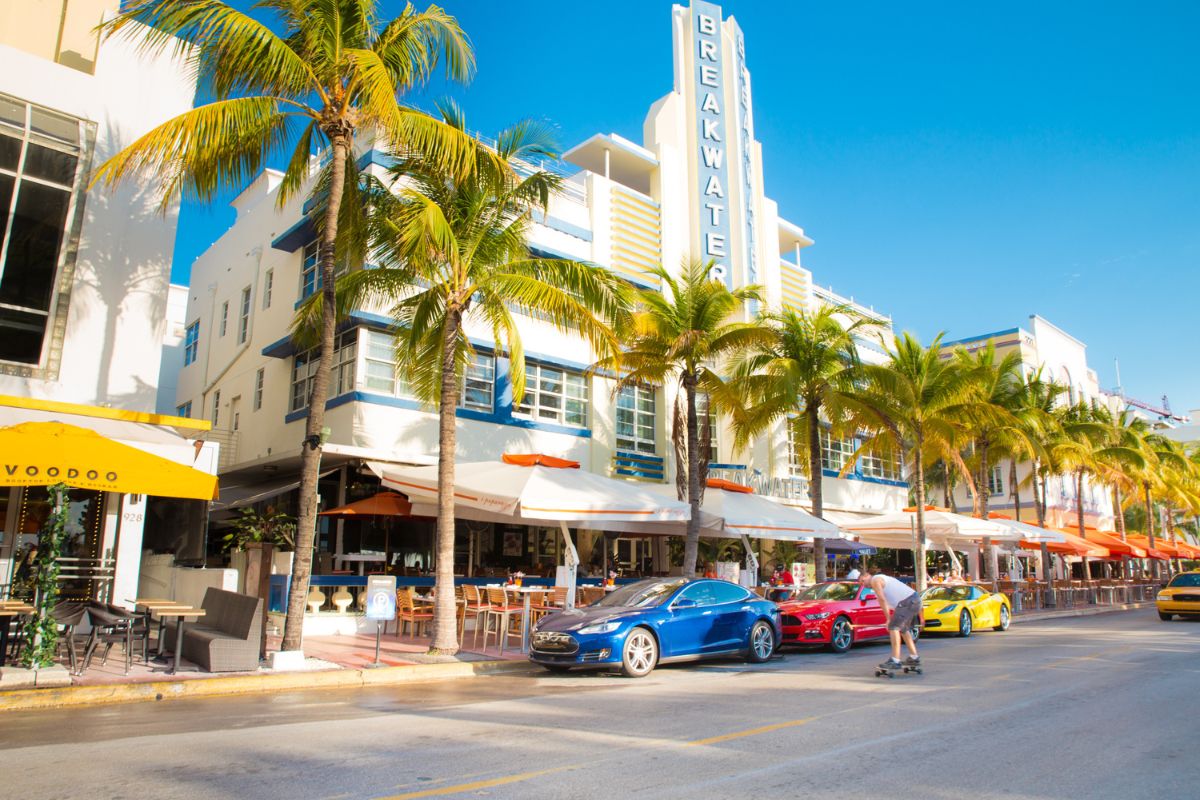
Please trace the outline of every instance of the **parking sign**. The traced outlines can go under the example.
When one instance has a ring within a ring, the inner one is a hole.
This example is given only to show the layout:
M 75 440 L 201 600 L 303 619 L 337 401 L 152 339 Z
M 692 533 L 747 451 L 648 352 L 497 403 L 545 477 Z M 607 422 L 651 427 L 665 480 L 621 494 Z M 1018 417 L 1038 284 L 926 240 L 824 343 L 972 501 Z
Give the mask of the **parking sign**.
M 367 619 L 383 621 L 395 619 L 396 613 L 396 577 L 391 575 L 372 575 L 367 577 L 367 596 L 365 605 Z

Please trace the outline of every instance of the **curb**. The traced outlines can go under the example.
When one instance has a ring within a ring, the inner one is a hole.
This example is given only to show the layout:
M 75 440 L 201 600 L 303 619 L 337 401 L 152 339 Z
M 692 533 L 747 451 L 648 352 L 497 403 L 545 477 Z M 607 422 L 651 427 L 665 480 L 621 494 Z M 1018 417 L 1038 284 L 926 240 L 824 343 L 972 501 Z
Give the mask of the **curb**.
M 1059 619 L 1066 619 L 1141 609 L 1156 606 L 1152 600 L 1144 602 L 1091 607 L 1058 611 L 1045 611 L 1012 616 L 1012 623 L 1045 621 Z
M 527 661 L 482 661 L 407 665 L 369 669 L 343 669 L 269 674 L 92 686 L 76 686 L 48 689 L 25 689 L 0 692 L 0 712 L 114 704 L 269 693 L 313 689 L 344 689 L 394 685 L 425 680 L 437 680 L 516 672 L 529 668 Z

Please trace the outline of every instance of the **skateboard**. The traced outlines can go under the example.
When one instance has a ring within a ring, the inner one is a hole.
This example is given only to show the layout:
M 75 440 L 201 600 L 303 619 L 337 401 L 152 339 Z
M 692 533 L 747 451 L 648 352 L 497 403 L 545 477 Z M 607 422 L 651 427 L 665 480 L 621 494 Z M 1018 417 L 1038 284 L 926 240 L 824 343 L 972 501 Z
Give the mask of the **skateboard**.
M 905 665 L 899 668 L 891 668 L 877 667 L 875 673 L 876 677 L 886 676 L 894 679 L 896 672 L 923 674 L 923 665 Z

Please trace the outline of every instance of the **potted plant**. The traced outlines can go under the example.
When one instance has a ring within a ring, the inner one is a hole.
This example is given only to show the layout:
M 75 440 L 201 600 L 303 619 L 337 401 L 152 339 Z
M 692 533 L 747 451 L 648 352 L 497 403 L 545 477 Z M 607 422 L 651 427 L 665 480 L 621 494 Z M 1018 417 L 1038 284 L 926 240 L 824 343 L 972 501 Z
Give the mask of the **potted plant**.
M 222 538 L 228 550 L 248 550 L 254 545 L 268 544 L 272 546 L 281 546 L 294 547 L 296 524 L 295 519 L 285 514 L 276 512 L 269 508 L 264 515 L 252 508 L 239 509 L 239 516 L 234 520 L 232 530 Z

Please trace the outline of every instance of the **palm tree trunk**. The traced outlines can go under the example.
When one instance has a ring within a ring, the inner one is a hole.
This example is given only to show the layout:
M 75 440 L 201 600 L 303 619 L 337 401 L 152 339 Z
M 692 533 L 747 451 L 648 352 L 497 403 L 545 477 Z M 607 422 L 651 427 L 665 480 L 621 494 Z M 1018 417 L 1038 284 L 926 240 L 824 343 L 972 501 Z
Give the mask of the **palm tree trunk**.
M 1144 480 L 1143 484 L 1146 515 L 1146 530 L 1149 547 L 1153 550 L 1155 543 L 1153 508 L 1150 483 Z M 1149 563 L 1152 574 L 1156 579 L 1159 575 L 1159 569 L 1157 564 L 1154 559 L 1149 559 Z
M 1083 482 L 1084 472 L 1081 468 L 1076 471 L 1076 481 L 1077 497 L 1076 501 L 1077 523 L 1080 538 L 1086 538 L 1085 531 L 1083 499 Z M 1083 563 L 1085 580 L 1091 581 L 1091 575 L 1090 564 L 1087 557 L 1083 556 Z
M 1124 517 L 1122 509 L 1122 499 L 1120 489 L 1118 485 L 1114 484 L 1112 488 L 1114 508 L 1114 512 L 1120 537 L 1122 541 L 1127 541 L 1127 535 Z M 1130 571 L 1131 568 L 1129 559 L 1123 559 L 1122 564 L 1122 577 L 1128 580 L 1131 576 Z
M 1010 459 L 1010 463 L 1009 480 L 1012 487 L 1012 494 L 1014 505 L 1014 509 L 1013 516 L 1015 520 L 1020 521 L 1021 509 L 1021 501 L 1018 477 L 1017 461 L 1015 457 Z
M 987 520 L 989 511 L 990 489 L 989 458 L 990 444 L 984 440 L 979 443 L 980 463 L 980 480 L 977 485 L 978 489 L 977 494 L 977 513 L 980 519 Z M 981 566 L 982 577 L 989 580 L 995 580 L 996 576 L 992 574 L 992 561 L 993 549 L 990 537 L 986 536 L 982 538 L 981 552 L 984 562 Z
M 1040 464 L 1036 459 L 1031 465 L 1032 471 L 1032 476 L 1033 502 L 1039 527 L 1045 528 L 1045 506 L 1042 497 L 1039 497 L 1039 488 L 1040 482 L 1039 478 Z M 1044 497 L 1044 484 L 1042 487 Z
M 687 406 L 686 435 L 688 502 L 691 510 L 691 517 L 687 523 L 684 555 L 683 574 L 687 577 L 695 577 L 699 542 L 701 494 L 700 487 L 700 456 L 695 393 L 697 381 L 694 375 L 685 375 L 682 381 Z
M 819 405 L 814 403 L 809 406 L 807 417 L 809 456 L 809 487 L 811 510 L 814 516 L 823 519 L 823 482 L 821 462 Z M 816 582 L 826 581 L 826 555 L 824 539 L 816 537 L 813 544 L 815 575 Z
M 943 482 L 944 506 L 953 512 L 954 510 L 952 492 L 948 468 Z
M 439 408 L 438 509 L 436 538 L 435 600 L 433 626 L 434 631 L 429 653 L 453 655 L 458 651 L 457 614 L 454 587 L 455 506 L 454 499 L 456 441 L 456 413 L 459 392 L 458 379 L 455 367 L 455 348 L 461 325 L 461 316 L 459 310 L 450 310 L 448 314 L 442 342 L 441 393 Z
M 305 608 L 311 575 L 318 505 L 318 482 L 323 443 L 322 434 L 333 361 L 336 324 L 335 281 L 334 277 L 339 210 L 342 201 L 346 159 L 350 150 L 350 133 L 330 136 L 332 151 L 329 193 L 319 251 L 322 286 L 322 324 L 318 368 L 314 376 L 305 431 L 306 435 L 301 451 L 299 502 L 291 578 L 281 651 L 301 650 Z
M 915 490 L 917 514 L 917 541 L 915 545 L 915 577 L 917 591 L 924 591 L 926 584 L 925 518 L 924 508 L 925 502 L 924 468 L 922 448 L 923 446 L 922 437 L 918 436 L 915 449 L 914 462 L 916 474 Z

